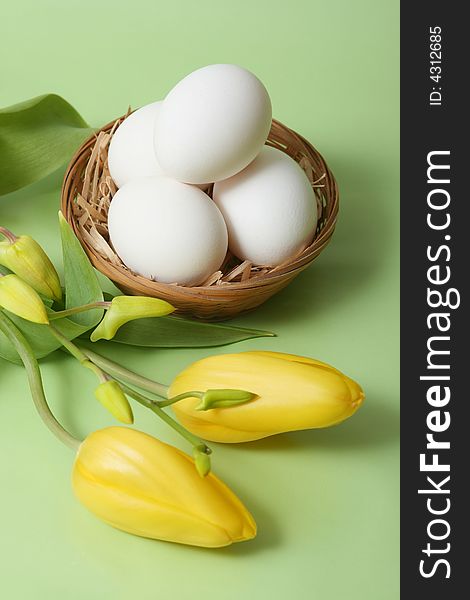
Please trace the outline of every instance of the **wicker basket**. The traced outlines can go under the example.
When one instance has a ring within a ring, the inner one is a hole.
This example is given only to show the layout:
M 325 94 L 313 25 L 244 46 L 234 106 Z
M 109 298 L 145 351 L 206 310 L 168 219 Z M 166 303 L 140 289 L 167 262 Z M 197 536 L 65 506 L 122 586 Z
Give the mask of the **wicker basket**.
M 322 157 L 307 140 L 277 121 L 273 122 L 267 143 L 285 152 L 297 161 L 304 170 L 314 189 L 319 211 L 319 217 L 316 234 L 310 246 L 287 263 L 270 269 L 256 266 L 247 261 L 243 262 L 228 254 L 220 270 L 200 286 L 192 287 L 160 283 L 132 273 L 119 259 L 109 244 L 107 228 L 107 215 L 109 204 L 116 189 L 107 167 L 107 150 L 111 136 L 124 117 L 103 127 L 96 135 L 89 138 L 79 149 L 68 166 L 63 183 L 61 201 L 63 213 L 73 229 L 95 268 L 109 278 L 125 293 L 135 295 L 145 295 L 165 299 L 177 308 L 177 314 L 191 316 L 205 320 L 223 320 L 257 307 L 286 286 L 319 255 L 329 241 L 334 231 L 338 210 L 338 191 L 336 181 Z

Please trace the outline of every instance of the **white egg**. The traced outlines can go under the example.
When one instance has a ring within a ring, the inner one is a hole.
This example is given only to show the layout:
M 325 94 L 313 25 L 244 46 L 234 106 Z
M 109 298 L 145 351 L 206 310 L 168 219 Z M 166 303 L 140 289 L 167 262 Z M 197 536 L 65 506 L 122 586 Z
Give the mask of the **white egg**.
M 289 156 L 283 152 L 266 145 L 256 159 L 241 172 L 230 178 L 215 184 L 212 198 L 223 214 L 229 234 L 229 247 L 232 253 L 241 259 L 250 261 L 257 265 L 276 266 L 288 260 L 302 250 L 312 241 L 317 226 L 317 207 L 313 188 L 300 166 Z
M 252 161 L 261 149 L 268 136 L 272 119 L 271 102 L 266 89 L 256 76 L 239 66 L 228 64 L 214 64 L 194 71 L 178 83 L 164 99 L 155 128 L 155 148 L 157 159 L 163 170 L 168 176 L 187 183 L 199 184 L 203 182 L 214 182 L 231 176 L 243 169 Z
M 160 110 L 162 102 L 158 101 L 140 108 L 128 116 L 116 130 L 111 140 L 108 153 L 108 164 L 111 176 L 119 188 L 135 177 L 159 175 L 163 173 L 156 159 L 154 148 L 154 136 L 155 120 Z
M 118 190 L 111 203 L 108 218 L 110 240 L 115 250 L 125 265 L 138 274 L 157 281 L 191 286 L 200 284 L 221 266 L 227 252 L 227 230 L 221 213 L 209 197 L 198 188 L 160 176 L 134 179 Z

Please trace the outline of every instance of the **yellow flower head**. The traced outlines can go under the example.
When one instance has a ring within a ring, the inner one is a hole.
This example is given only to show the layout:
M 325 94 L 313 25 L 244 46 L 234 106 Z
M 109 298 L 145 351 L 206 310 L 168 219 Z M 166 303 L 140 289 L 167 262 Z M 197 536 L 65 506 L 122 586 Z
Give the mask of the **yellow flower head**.
M 90 339 L 94 342 L 103 339 L 109 340 L 113 338 L 121 326 L 130 321 L 143 318 L 167 316 L 175 310 L 173 306 L 167 302 L 156 298 L 136 296 L 118 296 L 113 298 L 112 302 L 103 319 L 95 330 L 91 334 Z
M 193 459 L 179 450 L 139 431 L 122 427 L 112 427 L 93 432 L 80 446 L 73 468 L 72 481 L 74 491 L 79 500 L 95 515 L 114 527 L 139 536 L 204 547 L 220 547 L 251 539 L 256 535 L 256 525 L 250 513 L 230 489 L 212 473 L 203 478 L 197 472 Z
M 17 275 L 39 293 L 48 298 L 55 300 L 60 300 L 62 296 L 62 291 L 58 275 L 51 261 L 43 249 L 34 239 L 29 236 L 19 236 L 13 243 L 10 241 L 4 241 L 0 242 L 0 264 L 7 267 L 11 271 Z
M 339 423 L 352 415 L 363 402 L 364 394 L 359 385 L 336 369 L 322 362 L 309 358 L 282 353 L 256 351 L 233 354 L 215 355 L 196 362 L 185 369 L 175 378 L 170 387 L 169 398 L 194 390 L 207 391 L 207 389 L 228 388 L 247 390 L 255 395 L 253 400 L 233 406 L 203 411 L 199 410 L 200 399 L 189 397 L 174 404 L 173 409 L 180 422 L 189 430 L 203 439 L 221 442 L 239 442 L 255 440 L 278 433 L 304 429 L 325 427 Z
M 41 324 L 47 324 L 49 321 L 45 307 L 41 299 L 35 290 L 27 283 L 14 274 L 8 274 L 10 275 L 0 276 L 0 306 L 12 313 L 29 321 Z
M 119 421 L 126 424 L 132 424 L 134 419 L 132 409 L 127 398 L 118 382 L 114 380 L 109 380 L 99 384 L 99 385 L 95 390 L 95 396 L 104 407 Z

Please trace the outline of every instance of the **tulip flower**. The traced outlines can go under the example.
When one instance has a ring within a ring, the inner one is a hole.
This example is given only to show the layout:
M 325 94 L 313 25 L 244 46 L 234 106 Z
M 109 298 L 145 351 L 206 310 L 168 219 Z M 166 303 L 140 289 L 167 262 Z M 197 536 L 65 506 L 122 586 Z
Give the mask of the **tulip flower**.
M 203 479 L 196 471 L 193 459 L 179 450 L 160 441 L 142 432 L 122 427 L 111 427 L 91 433 L 79 447 L 72 473 L 72 481 L 74 492 L 83 505 L 99 518 L 117 528 L 139 536 L 198 546 L 216 548 L 251 539 L 256 535 L 256 525 L 251 515 L 234 493 L 211 472 Z
M 274 352 L 251 351 L 234 354 L 215 355 L 195 362 L 176 376 L 169 389 L 169 397 L 179 396 L 193 390 L 236 388 L 246 390 L 255 396 L 251 401 L 226 407 L 201 410 L 200 397 L 186 397 L 171 405 L 178 419 L 186 429 L 206 440 L 234 443 L 255 440 L 282 432 L 325 427 L 339 423 L 352 415 L 363 402 L 364 394 L 359 385 L 336 369 L 327 364 L 310 358 Z
M 99 384 L 95 391 L 95 396 L 106 409 L 119 421 L 126 424 L 133 424 L 133 413 L 131 407 L 127 398 L 118 382 L 110 379 Z
M 182 452 L 144 433 L 125 427 L 111 427 L 94 432 L 82 442 L 64 428 L 51 411 L 45 395 L 39 366 L 29 342 L 15 324 L 0 309 L 0 331 L 14 346 L 26 370 L 33 401 L 43 422 L 56 437 L 76 453 L 72 474 L 72 483 L 75 494 L 85 507 L 108 524 L 127 532 L 144 537 L 204 547 L 216 548 L 251 539 L 256 536 L 256 523 L 244 505 L 226 485 L 210 472 L 209 449 L 203 442 L 194 447 L 195 460 Z
M 12 313 L 34 323 L 45 324 L 49 322 L 45 307 L 37 292 L 27 283 L 14 274 L 9 274 L 4 276 L 0 276 L 0 306 Z
M 93 332 L 89 338 L 94 342 L 103 339 L 110 340 L 114 337 L 120 327 L 129 321 L 151 317 L 159 317 L 166 316 L 172 313 L 176 309 L 166 301 L 155 298 L 135 296 L 117 296 L 109 303 L 103 303 L 109 305 L 106 313 L 103 319 L 98 326 Z
M 62 296 L 62 291 L 58 275 L 52 263 L 43 249 L 34 239 L 29 236 L 16 236 L 4 228 L 0 228 L 0 233 L 6 237 L 5 241 L 0 242 L 0 264 L 4 266 L 17 275 L 32 287 L 36 291 L 46 297 L 55 300 L 60 300 Z

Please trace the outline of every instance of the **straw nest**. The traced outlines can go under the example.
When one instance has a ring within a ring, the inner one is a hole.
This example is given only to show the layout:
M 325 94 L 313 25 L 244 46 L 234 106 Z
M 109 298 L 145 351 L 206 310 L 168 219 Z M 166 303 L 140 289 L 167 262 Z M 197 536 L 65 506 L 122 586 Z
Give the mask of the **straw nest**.
M 318 256 L 328 243 L 334 231 L 338 210 L 338 189 L 334 177 L 321 155 L 308 141 L 278 121 L 273 121 L 267 144 L 277 148 L 291 156 L 302 167 L 314 189 L 319 215 L 317 229 L 312 243 L 299 254 L 287 262 L 274 268 L 261 267 L 246 261 L 241 261 L 229 253 L 219 271 L 215 272 L 201 286 L 189 287 L 173 284 L 166 284 L 147 279 L 132 272 L 122 263 L 110 244 L 107 226 L 108 209 L 117 188 L 109 173 L 107 162 L 108 146 L 115 130 L 128 114 L 108 124 L 83 143 L 68 165 L 63 184 L 61 201 L 63 213 L 70 224 L 95 268 L 109 278 L 126 294 L 156 297 L 166 300 L 177 308 L 177 314 L 190 316 L 206 320 L 223 320 L 259 306 L 287 285 Z

